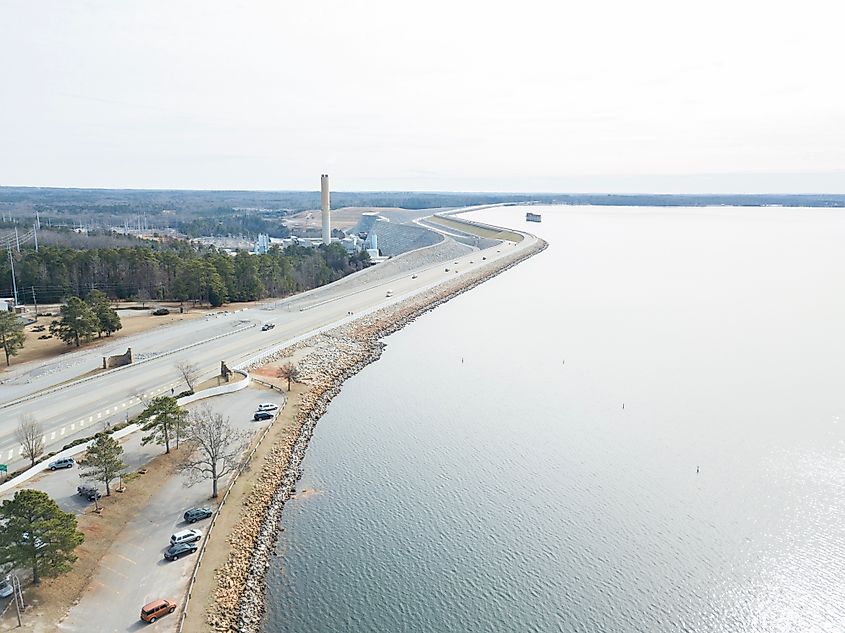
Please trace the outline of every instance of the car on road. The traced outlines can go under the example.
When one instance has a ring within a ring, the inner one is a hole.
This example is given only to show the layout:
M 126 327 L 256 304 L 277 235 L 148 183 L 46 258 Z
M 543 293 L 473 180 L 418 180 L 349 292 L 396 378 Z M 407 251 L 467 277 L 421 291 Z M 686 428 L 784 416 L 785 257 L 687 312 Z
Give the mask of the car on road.
M 154 623 L 161 617 L 167 614 L 171 614 L 175 611 L 177 606 L 175 601 L 164 599 L 158 599 L 147 604 L 142 607 L 140 615 L 141 620 L 148 623 Z
M 52 471 L 62 468 L 72 468 L 75 463 L 74 459 L 71 457 L 67 457 L 65 458 L 61 458 L 52 462 L 48 463 L 48 468 Z
M 197 529 L 186 529 L 172 534 L 170 540 L 171 544 L 188 543 L 199 541 L 202 536 L 202 531 Z
M 177 543 L 169 547 L 164 554 L 164 558 L 170 561 L 177 560 L 183 556 L 195 553 L 199 547 L 194 543 L 180 542 L 182 543 Z
M 393 296 L 393 292 L 392 290 L 388 290 L 385 296 L 387 297 L 391 297 Z
M 214 512 L 208 507 L 204 507 L 202 508 L 192 508 L 186 511 L 183 516 L 186 523 L 193 523 L 197 521 L 211 517 Z
M 412 279 L 417 279 L 418 277 L 415 273 L 413 276 L 412 274 Z
M 270 420 L 275 416 L 274 412 L 266 411 L 258 411 L 254 414 L 253 419 L 255 421 L 259 421 Z
M 9 576 L 0 581 L 0 598 L 6 598 L 12 595 L 13 591 L 12 585 Z
M 267 331 L 273 329 L 276 325 L 272 323 L 266 323 L 262 326 L 261 330 L 263 331 Z
M 86 497 L 89 501 L 93 501 L 100 498 L 101 494 L 97 487 L 93 485 L 88 484 L 84 484 L 77 487 L 77 494 Z
M 277 404 L 273 403 L 262 403 L 257 406 L 257 411 L 274 411 L 279 408 Z

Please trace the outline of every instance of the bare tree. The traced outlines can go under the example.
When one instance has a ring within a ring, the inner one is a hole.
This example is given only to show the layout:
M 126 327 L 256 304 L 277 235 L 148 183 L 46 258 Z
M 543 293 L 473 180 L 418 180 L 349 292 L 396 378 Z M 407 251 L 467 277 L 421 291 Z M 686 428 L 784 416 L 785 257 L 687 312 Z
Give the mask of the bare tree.
M 287 380 L 287 390 L 290 391 L 291 386 L 291 382 L 298 382 L 299 378 L 299 370 L 297 366 L 289 361 L 277 369 L 277 377 Z
M 15 435 L 23 450 L 23 455 L 31 461 L 31 467 L 35 465 L 37 459 L 43 454 L 44 448 L 44 432 L 42 427 L 31 414 L 24 414 L 21 418 Z
M 136 388 L 129 392 L 129 396 L 132 397 L 137 398 L 140 404 L 145 408 L 149 405 L 152 398 L 140 388 Z
M 177 368 L 188 387 L 189 390 L 193 392 L 200 373 L 197 365 L 188 361 L 181 361 L 176 364 Z
M 212 498 L 218 497 L 218 482 L 227 475 L 241 468 L 244 452 L 248 445 L 248 434 L 233 427 L 228 419 L 212 411 L 207 405 L 194 410 L 190 413 L 184 437 L 195 449 L 190 458 L 179 466 L 179 471 L 188 474 L 188 485 L 192 486 L 202 480 L 212 480 Z

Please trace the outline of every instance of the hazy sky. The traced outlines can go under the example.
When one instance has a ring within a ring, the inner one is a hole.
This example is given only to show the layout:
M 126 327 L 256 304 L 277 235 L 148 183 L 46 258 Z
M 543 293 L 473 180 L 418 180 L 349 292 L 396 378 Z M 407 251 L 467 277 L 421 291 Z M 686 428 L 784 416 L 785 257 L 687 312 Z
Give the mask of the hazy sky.
M 0 0 L 0 185 L 167 188 L 319 189 L 319 173 L 330 172 L 335 190 L 394 189 L 508 191 L 845 191 L 845 59 L 842 2 L 755 0 L 496 1 L 306 0 L 245 1 L 113 0 Z

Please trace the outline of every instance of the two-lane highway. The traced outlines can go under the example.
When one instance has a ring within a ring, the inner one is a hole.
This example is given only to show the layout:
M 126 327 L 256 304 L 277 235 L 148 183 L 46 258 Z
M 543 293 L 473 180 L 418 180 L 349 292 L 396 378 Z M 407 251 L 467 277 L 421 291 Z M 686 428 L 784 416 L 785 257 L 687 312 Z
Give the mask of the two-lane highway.
M 428 265 L 385 278 L 384 273 L 391 265 L 390 261 L 377 265 L 384 267 L 377 279 L 367 282 L 366 271 L 312 291 L 230 315 L 232 333 L 204 342 L 187 341 L 190 347 L 102 374 L 81 382 L 68 384 L 55 391 L 38 394 L 23 401 L 0 406 L 0 463 L 7 463 L 10 471 L 25 465 L 14 433 L 22 414 L 32 413 L 45 430 L 46 452 L 55 451 L 75 438 L 88 436 L 108 423 L 113 424 L 139 412 L 142 406 L 137 394 L 147 397 L 170 393 L 171 387 L 177 392 L 184 387 L 175 364 L 186 360 L 197 365 L 205 378 L 218 374 L 221 360 L 233 368 L 265 349 L 280 345 L 321 329 L 333 327 L 351 318 L 349 313 L 358 314 L 377 309 L 494 262 L 534 243 L 536 238 L 530 237 L 519 243 L 505 243 L 480 251 L 473 251 L 453 261 Z M 275 328 L 263 332 L 260 325 L 266 322 L 274 322 Z M 140 346 L 135 352 L 143 355 L 146 351 Z M 192 322 L 177 327 L 190 327 Z

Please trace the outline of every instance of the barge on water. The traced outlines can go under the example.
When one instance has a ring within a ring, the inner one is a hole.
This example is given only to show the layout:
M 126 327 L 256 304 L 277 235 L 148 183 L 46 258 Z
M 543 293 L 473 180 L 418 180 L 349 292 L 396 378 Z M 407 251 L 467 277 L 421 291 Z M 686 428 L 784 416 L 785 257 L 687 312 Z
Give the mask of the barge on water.
M 531 222 L 541 222 L 542 215 L 533 213 L 527 211 L 526 216 L 526 221 Z

